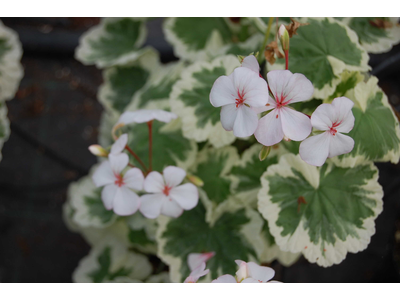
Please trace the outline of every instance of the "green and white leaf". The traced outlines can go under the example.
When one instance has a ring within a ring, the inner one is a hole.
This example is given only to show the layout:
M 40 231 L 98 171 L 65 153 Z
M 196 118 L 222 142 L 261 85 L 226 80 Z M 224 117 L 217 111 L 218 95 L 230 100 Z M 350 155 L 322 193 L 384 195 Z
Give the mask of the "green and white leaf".
M 282 155 L 278 164 L 270 166 L 261 178 L 262 188 L 258 195 L 258 209 L 267 221 L 271 232 L 281 250 L 296 253 L 301 252 L 311 262 L 326 267 L 337 264 L 344 260 L 348 252 L 356 253 L 367 248 L 371 237 L 375 232 L 375 220 L 382 210 L 383 191 L 378 182 L 378 169 L 370 162 L 364 162 L 354 166 L 336 166 L 333 161 L 328 159 L 324 166 L 320 168 L 309 165 L 293 154 Z M 306 204 L 298 204 L 298 200 L 301 196 L 305 198 Z
M 157 226 L 156 220 L 152 219 L 148 219 L 144 217 L 141 213 L 138 212 L 133 215 L 126 218 L 126 221 L 129 228 L 128 236 L 130 243 L 142 252 L 156 254 L 157 250 L 155 238 L 156 234 Z
M 99 100 L 107 110 L 113 110 L 120 113 L 124 112 L 127 106 L 130 104 L 135 93 L 145 86 L 147 81 L 153 72 L 157 72 L 160 66 L 158 53 L 150 47 L 143 50 L 143 55 L 133 62 L 128 65 L 116 66 L 109 68 L 103 71 L 104 82 L 100 87 L 98 94 L 98 98 Z
M 110 236 L 104 239 L 93 247 L 88 255 L 81 260 L 77 268 L 72 275 L 74 282 L 138 282 L 147 278 L 152 273 L 152 267 L 146 256 L 129 250 L 124 244 L 121 244 L 119 240 Z
M 128 111 L 132 111 L 140 109 L 155 109 L 170 110 L 169 96 L 175 83 L 180 77 L 182 71 L 185 66 L 184 62 L 174 62 L 158 67 L 157 72 L 151 73 L 147 83 L 139 91 L 135 93 L 131 102 L 126 109 Z
M 185 212 L 178 218 L 174 219 L 162 216 L 158 218 L 159 226 L 157 233 L 158 251 L 159 257 L 170 266 L 171 280 L 174 282 L 182 282 L 190 273 L 187 263 L 187 257 L 190 253 L 215 252 L 215 256 L 207 262 L 207 267 L 211 272 L 205 277 L 204 281 L 209 282 L 221 275 L 226 274 L 234 274 L 238 268 L 233 260 L 238 259 L 246 261 L 257 261 L 257 251 L 261 246 L 260 233 L 262 225 L 262 220 L 257 212 L 248 208 L 244 208 L 228 202 L 224 202 L 225 211 L 219 210 L 219 214 L 217 214 L 212 223 L 206 221 L 207 210 L 201 200 L 194 209 Z
M 12 99 L 14 96 L 17 90 L 24 73 L 22 66 L 20 62 L 22 55 L 22 48 L 20 40 L 19 42 L 18 34 L 13 30 L 3 25 L 3 24 L 0 20 L 0 102 Z
M 4 102 L 0 102 L 0 162 L 2 158 L 2 154 L 1 151 L 4 144 L 8 139 L 10 134 L 10 127 L 9 120 L 7 116 L 7 107 L 5 103 Z
M 354 94 L 348 93 L 351 91 L 355 88 L 357 84 L 365 80 L 365 76 L 368 76 L 356 71 L 352 71 L 344 70 L 341 74 L 341 82 L 337 85 L 335 90 L 333 94 L 328 97 L 329 98 L 324 99 L 324 103 L 330 103 L 336 98 L 345 96 L 348 97 L 352 97 L 354 100 Z
M 169 272 L 161 272 L 161 273 L 153 275 L 150 276 L 146 281 L 146 283 L 171 283 L 170 276 Z
M 166 166 L 174 165 L 186 170 L 190 166 L 194 163 L 197 153 L 197 145 L 195 141 L 189 140 L 182 135 L 182 125 L 180 119 L 176 119 L 167 124 L 156 121 L 153 122 L 153 169 L 161 173 Z M 149 139 L 148 128 L 146 124 L 136 124 L 129 126 L 124 130 L 129 133 L 128 144 L 148 167 L 149 159 Z M 130 161 L 140 167 L 134 159 Z
M 367 71 L 371 68 L 368 65 L 369 57 L 365 49 L 359 44 L 357 34 L 343 23 L 332 18 L 307 18 L 300 21 L 309 23 L 309 25 L 300 27 L 297 31 L 298 34 L 293 36 L 290 41 L 289 70 L 293 73 L 300 73 L 305 75 L 314 85 L 314 98 L 323 99 L 334 93 L 336 87 L 341 81 L 340 75 L 344 70 L 357 71 Z M 268 64 L 268 70 L 279 69 L 284 69 L 284 59 L 277 59 L 274 65 Z
M 170 18 L 166 19 L 163 25 L 163 30 L 167 41 L 173 46 L 175 55 L 182 59 L 194 62 L 206 60 L 210 60 L 226 53 L 226 46 L 236 43 L 244 42 L 256 32 L 256 28 L 249 21 L 242 18 L 240 24 L 235 24 L 227 18 L 220 18 L 211 17 L 207 18 Z M 252 49 L 251 51 L 256 51 L 259 49 Z
M 211 62 L 197 62 L 185 69 L 182 73 L 181 79 L 175 83 L 170 97 L 171 111 L 181 117 L 183 134 L 187 138 L 196 140 L 197 142 L 208 141 L 216 148 L 231 144 L 235 139 L 234 133 L 224 130 L 220 121 L 220 109 L 212 106 L 209 99 L 209 95 L 212 87 L 216 79 L 223 75 L 230 75 L 236 67 L 240 66 L 238 59 L 232 55 L 227 55 L 216 59 Z
M 257 208 L 257 196 L 258 192 L 261 187 L 261 182 L 260 178 L 269 166 L 277 163 L 280 156 L 288 152 L 282 145 L 278 144 L 276 149 L 275 145 L 264 161 L 260 161 L 259 154 L 263 146 L 257 143 L 252 146 L 248 149 L 244 151 L 240 159 L 235 159 L 235 165 L 230 169 L 231 188 L 232 194 L 243 202 L 243 204 L 247 205 L 253 208 Z
M 132 62 L 138 59 L 143 53 L 143 49 L 139 49 L 143 44 L 146 38 L 147 32 L 145 22 L 146 18 L 104 18 L 99 25 L 93 27 L 80 37 L 79 45 L 76 50 L 75 54 L 75 58 L 86 65 L 90 65 L 94 64 L 99 68 L 103 68 L 118 65 L 124 65 Z
M 89 175 L 82 178 L 79 181 L 71 183 L 68 189 L 67 196 L 69 202 L 72 210 L 74 210 L 72 221 L 82 227 L 89 227 L 102 228 L 107 227 L 114 223 L 117 217 L 112 210 L 107 210 L 104 205 L 101 199 L 101 192 L 102 188 L 97 188 L 92 181 L 92 177 L 93 173 L 98 166 L 96 164 L 91 170 Z
M 367 52 L 376 54 L 381 53 L 388 52 L 392 47 L 400 42 L 400 27 L 398 24 L 399 18 L 397 17 L 384 18 L 372 17 L 355 17 L 351 18 L 344 18 L 342 21 L 358 34 L 360 44 L 365 48 Z M 378 19 L 385 19 L 394 25 L 390 28 L 379 28 L 371 24 L 370 21 L 376 20 Z
M 354 165 L 359 161 L 370 160 L 380 162 L 389 161 L 393 163 L 398 163 L 400 156 L 400 132 L 399 123 L 388 101 L 387 97 L 378 85 L 378 79 L 375 77 L 370 77 L 367 82 L 360 82 L 351 90 L 346 93 L 349 99 L 353 100 L 355 104 L 352 110 L 355 117 L 355 125 L 348 135 L 354 139 L 355 143 L 354 149 L 350 153 L 334 159 L 337 164 Z
M 283 266 L 288 267 L 295 263 L 301 255 L 301 253 L 294 253 L 282 251 L 276 243 L 274 238 L 270 232 L 267 220 L 264 220 L 264 223 L 261 234 L 261 239 L 263 243 L 263 250 L 260 256 L 260 261 L 264 263 L 272 263 L 275 259 L 279 261 Z
M 232 168 L 240 158 L 235 147 L 229 146 L 217 149 L 210 147 L 206 147 L 200 151 L 196 158 L 194 165 L 190 169 L 190 173 L 191 173 L 199 177 L 203 182 L 202 190 L 206 193 L 207 199 L 212 203 L 211 206 L 215 208 L 219 204 L 229 199 L 232 194 L 230 188 L 232 183 L 230 177 L 228 176 Z

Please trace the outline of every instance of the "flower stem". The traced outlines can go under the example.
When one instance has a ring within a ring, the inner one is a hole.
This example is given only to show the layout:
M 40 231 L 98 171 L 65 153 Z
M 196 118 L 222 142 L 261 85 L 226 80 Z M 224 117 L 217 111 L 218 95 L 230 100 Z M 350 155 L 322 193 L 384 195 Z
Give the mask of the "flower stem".
M 288 70 L 289 58 L 289 50 L 286 50 L 284 51 L 285 55 L 285 69 Z
M 146 166 L 143 162 L 133 150 L 127 145 L 125 147 L 126 150 L 132 154 L 132 155 L 141 165 L 146 173 L 148 172 L 148 170 Z
M 265 48 L 267 44 L 268 40 L 272 25 L 274 17 L 270 17 L 269 20 L 267 30 L 265 34 L 263 42 L 261 47 L 259 51 L 259 55 L 258 60 L 260 64 L 265 58 L 264 53 Z
M 152 126 L 153 120 L 152 120 L 148 122 L 147 123 L 149 131 L 149 172 L 153 171 L 152 170 Z

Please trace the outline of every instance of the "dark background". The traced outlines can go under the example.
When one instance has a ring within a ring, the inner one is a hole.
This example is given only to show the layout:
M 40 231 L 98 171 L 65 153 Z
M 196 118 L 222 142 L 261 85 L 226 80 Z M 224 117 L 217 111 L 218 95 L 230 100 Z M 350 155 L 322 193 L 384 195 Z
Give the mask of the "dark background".
M 96 99 L 97 90 L 102 81 L 101 71 L 92 66 L 84 66 L 74 59 L 74 50 L 77 46 L 80 35 L 92 26 L 99 23 L 100 18 L 0 18 L 5 25 L 18 32 L 24 51 L 22 62 L 25 73 L 15 98 L 7 103 L 11 125 L 11 136 L 2 149 L 3 159 L 0 164 L 0 282 L 71 282 L 71 276 L 80 259 L 89 253 L 90 247 L 79 234 L 70 232 L 64 224 L 62 217 L 62 206 L 66 199 L 66 194 L 69 183 L 85 175 L 96 160 L 87 149 L 89 145 L 97 143 L 98 128 L 102 107 Z M 379 181 L 384 190 L 384 209 L 376 221 L 376 233 L 367 249 L 357 254 L 349 254 L 341 264 L 326 269 L 309 263 L 303 258 L 287 269 L 275 261 L 270 265 L 277 271 L 274 279 L 285 282 L 400 282 L 400 165 L 379 162 L 380 177 Z M 396 109 L 400 111 L 400 45 L 385 54 L 371 55 L 370 64 L 373 68 L 372 73 L 380 79 L 379 83 Z M 162 19 L 156 19 L 148 23 L 148 38 L 146 43 L 159 50 L 163 62 L 175 60 L 172 49 L 165 40 L 161 29 Z

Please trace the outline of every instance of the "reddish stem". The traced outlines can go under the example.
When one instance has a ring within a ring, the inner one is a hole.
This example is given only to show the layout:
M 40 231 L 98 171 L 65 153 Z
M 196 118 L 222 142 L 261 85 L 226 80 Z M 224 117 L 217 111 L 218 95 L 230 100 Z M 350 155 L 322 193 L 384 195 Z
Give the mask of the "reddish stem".
M 152 126 L 153 120 L 152 120 L 148 122 L 147 123 L 149 131 L 149 172 L 153 171 L 152 170 Z
M 285 60 L 286 64 L 285 69 L 288 70 L 289 58 L 289 50 L 286 50 L 284 51 L 285 55 Z
M 145 164 L 143 162 L 133 150 L 127 145 L 126 144 L 125 149 L 129 151 L 135 159 L 140 163 L 146 173 L 148 172 L 147 168 Z

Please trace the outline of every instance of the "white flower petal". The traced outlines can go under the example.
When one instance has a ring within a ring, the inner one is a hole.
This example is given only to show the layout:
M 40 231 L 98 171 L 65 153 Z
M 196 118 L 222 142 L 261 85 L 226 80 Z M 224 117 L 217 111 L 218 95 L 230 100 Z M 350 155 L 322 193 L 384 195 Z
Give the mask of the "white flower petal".
M 276 101 L 271 97 L 268 98 L 268 103 L 266 105 L 259 107 L 251 107 L 253 111 L 257 113 L 257 114 L 273 109 L 277 108 L 276 107 Z
M 230 104 L 222 106 L 220 114 L 221 118 L 221 124 L 224 129 L 228 131 L 232 131 L 237 116 L 238 110 L 238 108 L 236 108 L 236 104 Z
M 254 133 L 257 128 L 258 122 L 258 117 L 256 113 L 250 108 L 244 105 L 243 105 L 238 108 L 237 113 L 236 119 L 234 124 L 233 131 L 234 135 L 238 137 L 246 137 L 250 136 Z
M 153 171 L 146 176 L 146 177 L 144 181 L 144 189 L 146 192 L 155 193 L 162 193 L 164 189 L 165 185 L 163 177 L 159 172 Z
M 259 74 L 259 64 L 257 60 L 254 55 L 250 55 L 250 56 L 245 57 L 242 62 L 241 66 L 249 69 L 256 73 L 258 76 Z
M 248 278 L 247 278 L 240 282 L 243 283 L 262 283 L 258 280 L 250 277 Z
M 286 70 L 273 70 L 267 73 L 267 77 L 268 85 L 275 99 L 280 99 L 282 95 L 283 96 L 285 95 L 286 87 L 286 86 L 293 74 L 290 71 Z
M 237 283 L 236 279 L 231 275 L 227 274 L 225 275 L 223 275 L 212 281 L 211 283 Z
M 129 158 L 127 154 L 125 153 L 121 153 L 117 154 L 109 154 L 108 158 L 109 158 L 110 163 L 112 171 L 116 174 L 120 174 L 124 168 L 128 165 L 129 161 Z
M 336 126 L 336 128 L 335 128 L 338 132 L 342 132 L 347 133 L 351 131 L 353 129 L 355 120 L 354 116 L 352 112 L 352 108 L 354 105 L 353 101 L 345 97 L 340 97 L 333 100 L 331 105 L 334 106 L 337 112 L 338 121 L 340 122 L 340 125 Z
M 169 187 L 174 187 L 178 185 L 182 182 L 186 175 L 186 172 L 182 169 L 178 167 L 172 166 L 166 166 L 168 167 L 164 168 L 163 173 L 165 184 Z
M 163 202 L 161 209 L 161 214 L 163 214 L 163 215 L 175 218 L 179 217 L 183 212 L 183 210 L 178 204 L 178 203 L 171 199 L 165 199 Z
M 262 282 L 266 282 L 273 278 L 275 274 L 275 271 L 271 268 L 263 266 L 259 266 L 259 265 L 253 262 L 248 262 L 247 265 L 250 277 L 260 281 Z
M 199 266 L 194 269 L 186 279 L 184 282 L 185 283 L 194 283 L 198 281 L 200 277 L 202 277 L 208 274 L 209 273 L 209 269 L 205 269 L 206 265 L 205 262 L 202 262 Z
M 285 136 L 286 136 L 292 140 L 297 141 L 302 141 L 310 135 L 312 128 L 310 118 L 306 115 L 295 110 L 287 107 L 282 107 L 280 113 L 281 120 L 282 124 L 282 128 Z
M 121 153 L 124 149 L 127 143 L 128 139 L 128 134 L 124 133 L 126 134 L 122 134 L 115 142 L 112 146 L 111 149 L 110 153 L 113 154 L 117 154 Z
M 217 78 L 212 87 L 210 94 L 210 102 L 214 107 L 218 107 L 230 104 L 235 104 L 237 96 L 237 91 L 234 86 L 233 82 L 232 77 L 228 76 L 221 76 Z
M 328 157 L 332 157 L 343 154 L 348 153 L 352 151 L 354 147 L 354 140 L 350 137 L 346 135 L 340 133 L 336 133 L 335 136 L 331 136 L 329 149 L 329 153 Z
M 117 192 L 118 187 L 114 184 L 107 184 L 103 189 L 101 193 L 101 198 L 104 205 L 107 210 L 111 210 L 113 207 L 113 203 L 115 196 Z
M 188 255 L 187 262 L 190 270 L 192 271 L 199 267 L 201 264 L 206 262 L 215 255 L 215 252 L 209 252 L 207 253 L 191 253 Z
M 314 88 L 310 80 L 307 79 L 303 74 L 295 73 L 290 78 L 285 88 L 284 95 L 286 96 L 285 101 L 290 100 L 289 104 L 290 103 L 295 103 L 297 102 L 309 100 L 312 96 L 314 91 Z
M 123 186 L 117 189 L 117 192 L 114 199 L 113 205 L 113 209 L 116 214 L 122 216 L 126 216 L 134 214 L 138 209 L 140 205 L 140 200 L 138 195 L 128 188 Z
M 282 127 L 281 117 L 279 115 L 279 110 L 275 109 L 269 113 L 265 116 L 260 119 L 256 130 L 254 135 L 258 142 L 266 146 L 271 146 L 279 142 L 283 139 L 284 135 Z
M 180 207 L 186 210 L 189 210 L 193 208 L 197 205 L 199 197 L 198 191 L 197 187 L 190 183 L 187 183 L 182 185 L 175 187 L 171 189 L 169 194 L 171 198 L 178 203 Z
M 335 108 L 330 104 L 320 104 L 313 113 L 311 117 L 311 123 L 314 128 L 318 130 L 324 130 L 322 131 L 330 130 L 330 127 L 331 129 L 333 123 L 337 120 L 337 113 Z
M 124 175 L 123 180 L 125 184 L 126 187 L 137 190 L 139 191 L 143 189 L 144 178 L 143 174 L 141 170 L 137 168 L 131 168 L 133 169 L 129 169 Z
M 168 123 L 172 120 L 177 118 L 177 115 L 173 113 L 161 110 L 137 110 L 137 111 L 130 112 L 132 111 L 125 112 L 121 115 L 117 123 L 118 124 L 122 123 L 123 124 L 128 125 L 126 124 L 137 123 L 145 123 L 155 119 L 162 122 L 167 123 Z
M 157 218 L 160 214 L 162 205 L 166 197 L 162 194 L 160 193 L 156 193 L 158 194 L 147 194 L 140 197 L 141 204 L 139 209 L 142 214 L 147 218 L 152 219 Z
M 236 273 L 236 277 L 238 282 L 242 282 L 245 279 L 249 277 L 249 274 L 247 264 L 246 262 L 239 260 L 235 260 L 239 267 L 238 271 Z
M 111 168 L 110 162 L 109 161 L 105 161 L 100 164 L 100 165 L 95 171 L 92 177 L 94 184 L 98 187 L 103 186 L 108 184 L 112 184 L 114 183 L 116 179 L 114 174 Z
M 329 151 L 331 139 L 331 134 L 328 132 L 327 132 L 314 136 L 312 136 L 306 139 L 300 144 L 299 151 L 300 157 L 306 162 L 311 165 L 318 166 L 322 166 L 326 160 L 329 154 Z

